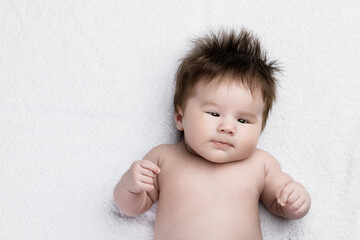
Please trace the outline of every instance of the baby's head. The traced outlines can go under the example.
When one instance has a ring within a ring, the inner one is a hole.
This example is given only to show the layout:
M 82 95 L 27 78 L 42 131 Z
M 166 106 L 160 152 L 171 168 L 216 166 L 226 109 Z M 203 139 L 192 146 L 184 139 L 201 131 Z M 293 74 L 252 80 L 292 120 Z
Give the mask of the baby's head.
M 221 30 L 218 34 L 212 33 L 194 41 L 194 46 L 190 52 L 183 58 L 176 74 L 176 87 L 174 97 L 175 121 L 185 113 L 189 103 L 189 99 L 193 98 L 200 89 L 206 89 L 207 86 L 220 86 L 226 84 L 229 86 L 239 86 L 248 92 L 253 96 L 258 96 L 262 102 L 261 117 L 259 125 L 260 132 L 264 129 L 270 111 L 276 96 L 276 80 L 275 75 L 279 70 L 275 61 L 269 61 L 258 40 L 252 33 L 242 29 L 239 34 L 234 31 L 226 32 Z M 182 138 L 185 133 L 185 143 L 187 134 L 185 129 L 179 128 Z M 225 92 L 225 98 L 227 97 Z

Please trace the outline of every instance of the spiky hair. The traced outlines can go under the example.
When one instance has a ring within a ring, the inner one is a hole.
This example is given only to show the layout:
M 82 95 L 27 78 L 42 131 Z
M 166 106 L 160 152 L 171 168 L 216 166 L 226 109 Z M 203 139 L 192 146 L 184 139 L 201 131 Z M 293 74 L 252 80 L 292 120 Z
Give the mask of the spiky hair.
M 204 83 L 208 83 L 221 80 L 226 76 L 233 81 L 237 82 L 250 90 L 253 95 L 255 91 L 259 91 L 262 95 L 265 106 L 264 105 L 262 128 L 264 130 L 269 113 L 276 98 L 276 84 L 277 80 L 275 76 L 280 70 L 276 61 L 269 61 L 266 53 L 262 48 L 259 39 L 250 32 L 244 29 L 237 33 L 233 31 L 220 31 L 216 33 L 212 32 L 209 34 L 193 40 L 193 47 L 182 60 L 175 76 L 176 81 L 176 85 L 174 97 L 174 102 L 175 114 L 180 109 L 184 110 L 186 106 L 186 100 L 194 94 L 194 89 L 199 82 Z

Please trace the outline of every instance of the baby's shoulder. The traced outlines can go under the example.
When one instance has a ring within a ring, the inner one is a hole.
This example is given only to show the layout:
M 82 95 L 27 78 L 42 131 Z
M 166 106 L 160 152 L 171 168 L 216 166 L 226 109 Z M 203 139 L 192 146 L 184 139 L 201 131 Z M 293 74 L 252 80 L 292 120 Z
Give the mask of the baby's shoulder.
M 266 151 L 261 149 L 256 149 L 254 154 L 256 159 L 256 161 L 258 161 L 263 165 L 266 172 L 270 169 L 275 167 L 277 168 L 279 167 L 279 163 L 275 157 L 273 155 Z
M 278 162 L 277 161 L 273 155 L 268 152 L 264 150 L 256 148 L 252 156 L 257 161 L 259 161 L 264 164 L 268 164 L 274 161 Z
M 162 144 L 160 145 L 159 145 L 151 149 L 150 152 L 152 152 L 158 154 L 165 154 L 169 152 L 175 151 L 180 148 L 178 144 Z
M 175 155 L 180 151 L 181 151 L 181 146 L 178 144 L 162 144 L 153 148 L 146 154 L 145 159 L 154 159 L 159 164 L 157 165 L 162 165 L 162 163 L 168 156 Z

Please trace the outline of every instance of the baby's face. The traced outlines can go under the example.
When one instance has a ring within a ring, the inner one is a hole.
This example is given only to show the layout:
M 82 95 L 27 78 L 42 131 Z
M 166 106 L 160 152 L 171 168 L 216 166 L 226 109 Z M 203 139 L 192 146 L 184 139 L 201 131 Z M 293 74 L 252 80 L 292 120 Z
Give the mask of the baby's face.
M 195 90 L 195 95 L 187 100 L 184 113 L 180 108 L 180 113 L 176 115 L 175 121 L 178 129 L 184 131 L 185 143 L 190 151 L 212 162 L 221 163 L 241 160 L 249 156 L 256 147 L 261 132 L 262 122 L 262 115 L 264 104 L 260 93 L 252 95 L 250 91 L 237 84 L 225 80 L 221 85 L 211 84 L 198 84 Z

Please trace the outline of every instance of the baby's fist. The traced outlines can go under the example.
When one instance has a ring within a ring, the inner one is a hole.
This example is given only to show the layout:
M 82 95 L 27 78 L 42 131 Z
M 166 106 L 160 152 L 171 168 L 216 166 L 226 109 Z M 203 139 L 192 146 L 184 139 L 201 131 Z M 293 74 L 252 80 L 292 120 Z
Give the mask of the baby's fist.
M 145 191 L 151 191 L 154 187 L 154 179 L 155 175 L 160 173 L 160 168 L 154 163 L 148 160 L 139 160 L 141 161 L 136 161 L 133 163 L 128 171 L 129 177 L 128 187 L 128 191 L 129 191 L 133 193 L 139 193 Z
M 301 218 L 306 215 L 310 208 L 311 201 L 310 196 L 306 189 L 299 183 L 294 181 L 289 183 L 281 185 L 278 189 L 276 193 L 276 197 L 279 207 L 280 211 L 284 217 L 291 219 L 297 219 Z

